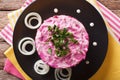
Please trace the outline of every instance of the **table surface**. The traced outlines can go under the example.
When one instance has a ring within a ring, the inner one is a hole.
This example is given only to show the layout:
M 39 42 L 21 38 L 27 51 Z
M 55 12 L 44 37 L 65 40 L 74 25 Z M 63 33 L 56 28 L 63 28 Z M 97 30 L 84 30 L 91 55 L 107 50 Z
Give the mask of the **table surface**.
M 8 21 L 7 14 L 11 12 L 12 11 L 19 9 L 25 1 L 26 0 L 0 0 L 0 32 L 5 26 L 6 24 L 7 26 Z M 11 46 L 7 43 L 5 43 L 7 42 L 3 40 L 1 36 L 0 37 L 0 80 L 20 80 L 15 77 L 9 74 L 4 71 L 3 70 L 4 64 L 6 57 L 2 54 Z M 120 17 L 120 0 L 97 0 L 99 1 L 103 4 L 108 8 L 114 12 L 114 13 Z

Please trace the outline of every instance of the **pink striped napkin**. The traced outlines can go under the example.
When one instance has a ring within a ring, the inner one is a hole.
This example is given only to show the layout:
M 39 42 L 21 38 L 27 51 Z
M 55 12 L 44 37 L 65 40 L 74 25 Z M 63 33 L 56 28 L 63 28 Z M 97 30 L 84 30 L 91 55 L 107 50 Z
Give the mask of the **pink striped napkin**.
M 27 7 L 29 5 L 33 2 L 37 0 L 26 0 L 23 6 L 23 7 Z
M 6 27 L 5 25 L 5 27 L 0 33 L 1 37 L 7 42 L 11 45 L 12 45 L 12 41 L 13 31 L 9 23 Z
M 110 26 L 112 30 L 112 31 L 115 35 L 118 40 L 120 40 L 120 18 L 117 16 L 111 11 L 99 2 L 97 1 L 98 6 L 99 6 L 102 13 L 106 20 Z
M 99 2 L 97 0 L 97 4 L 98 4 L 101 11 L 104 17 L 110 26 L 112 31 L 116 37 L 118 41 L 119 39 L 120 41 L 120 18 L 117 16 L 111 11 Z M 12 41 L 13 31 L 11 27 L 12 26 L 8 24 L 0 33 L 0 34 L 3 38 L 4 39 L 11 45 L 12 45 Z M 10 63 L 7 59 L 5 64 L 6 66 L 5 65 L 4 70 L 8 71 L 7 72 L 12 74 L 18 77 L 19 78 L 23 79 L 23 77 L 21 75 L 15 68 L 12 64 L 13 63 Z M 34 1 L 36 0 L 26 0 L 25 5 L 24 3 L 23 8 L 25 8 L 26 7 Z M 10 65 L 10 68 L 7 67 L 7 65 Z M 9 70 L 15 70 L 13 72 Z

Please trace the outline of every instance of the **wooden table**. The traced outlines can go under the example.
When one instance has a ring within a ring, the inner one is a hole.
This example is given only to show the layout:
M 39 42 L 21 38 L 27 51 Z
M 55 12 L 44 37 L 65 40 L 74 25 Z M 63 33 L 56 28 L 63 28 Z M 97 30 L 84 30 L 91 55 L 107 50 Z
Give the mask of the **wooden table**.
M 5 26 L 6 24 L 7 26 L 8 21 L 7 14 L 10 13 L 10 12 L 20 8 L 25 1 L 26 0 L 0 0 L 0 32 Z M 5 42 L 1 37 L 0 35 L 0 80 L 20 80 L 15 77 L 9 74 L 8 74 L 4 71 L 3 70 L 4 64 L 6 57 L 2 54 L 11 46 Z M 117 15 L 120 17 L 120 0 L 99 0 L 99 1 L 111 10 Z

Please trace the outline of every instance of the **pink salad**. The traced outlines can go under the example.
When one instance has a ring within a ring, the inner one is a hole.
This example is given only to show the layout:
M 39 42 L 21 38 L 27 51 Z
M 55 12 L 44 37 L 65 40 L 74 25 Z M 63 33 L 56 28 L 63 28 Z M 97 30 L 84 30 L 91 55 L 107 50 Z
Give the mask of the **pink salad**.
M 70 67 L 75 66 L 80 63 L 83 59 L 85 59 L 87 51 L 88 51 L 89 41 L 89 37 L 87 32 L 85 28 L 81 22 L 80 22 L 76 19 L 70 16 L 62 15 L 57 15 L 52 17 L 51 17 L 45 20 L 44 19 L 43 25 L 42 23 L 40 27 L 37 31 L 36 37 L 35 40 L 37 50 L 40 57 L 45 63 L 54 68 L 66 68 Z

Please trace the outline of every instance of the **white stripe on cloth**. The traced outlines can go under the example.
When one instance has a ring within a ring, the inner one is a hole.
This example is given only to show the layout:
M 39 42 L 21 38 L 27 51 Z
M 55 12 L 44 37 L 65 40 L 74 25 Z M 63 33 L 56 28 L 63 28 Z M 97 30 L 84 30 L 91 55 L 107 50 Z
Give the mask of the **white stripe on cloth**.
M 12 40 L 13 32 L 11 26 L 9 24 L 0 32 L 0 36 L 7 42 L 11 45 L 12 45 Z

